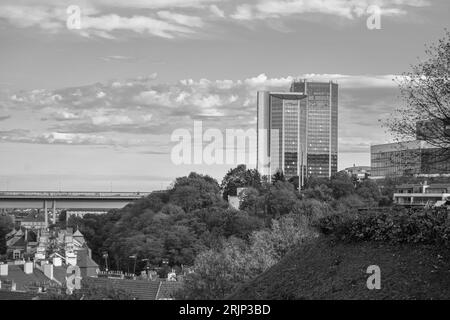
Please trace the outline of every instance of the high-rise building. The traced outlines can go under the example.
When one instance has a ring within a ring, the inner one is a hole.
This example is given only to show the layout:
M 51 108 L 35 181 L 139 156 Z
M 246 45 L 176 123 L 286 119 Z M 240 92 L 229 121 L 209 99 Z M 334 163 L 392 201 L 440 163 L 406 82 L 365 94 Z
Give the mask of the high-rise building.
M 306 104 L 307 113 L 306 120 L 307 125 L 306 142 L 307 155 L 306 164 L 306 176 L 329 177 L 337 172 L 338 136 L 338 84 L 331 82 L 312 82 L 305 80 L 293 82 L 290 89 L 291 92 L 303 92 L 307 95 Z
M 329 177 L 337 171 L 338 84 L 331 82 L 311 82 L 304 80 L 293 82 L 289 92 L 274 92 L 262 91 L 258 92 L 257 106 L 258 130 L 258 168 L 262 174 L 270 176 L 281 170 L 287 179 L 299 175 L 302 184 L 305 177 L 311 176 L 322 177 Z
M 259 91 L 257 97 L 257 121 L 258 169 L 262 175 L 266 175 L 270 177 L 281 170 L 287 178 L 295 176 L 301 171 L 302 159 L 305 161 L 305 156 L 301 157 L 304 147 L 303 139 L 304 140 L 306 129 L 305 123 L 306 97 L 303 93 Z

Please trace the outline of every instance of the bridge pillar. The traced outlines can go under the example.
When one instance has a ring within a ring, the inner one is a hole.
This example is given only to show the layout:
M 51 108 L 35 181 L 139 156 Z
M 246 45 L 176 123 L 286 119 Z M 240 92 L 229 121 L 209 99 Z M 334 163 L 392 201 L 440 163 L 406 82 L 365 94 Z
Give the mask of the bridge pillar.
M 56 200 L 53 200 L 52 207 L 53 223 L 56 224 Z
M 44 201 L 44 211 L 45 225 L 46 229 L 48 226 L 48 216 L 47 203 L 45 199 Z

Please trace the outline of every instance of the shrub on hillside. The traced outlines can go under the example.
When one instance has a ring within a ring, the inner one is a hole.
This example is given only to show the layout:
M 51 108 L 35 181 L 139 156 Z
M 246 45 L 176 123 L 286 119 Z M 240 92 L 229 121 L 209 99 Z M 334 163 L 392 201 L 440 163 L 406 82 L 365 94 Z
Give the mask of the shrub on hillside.
M 450 218 L 446 210 L 426 210 L 420 211 L 403 209 L 401 210 L 389 210 L 382 212 L 369 212 L 363 215 L 351 214 L 332 214 L 318 220 L 316 225 L 322 233 L 335 236 L 339 239 L 349 241 L 382 241 L 396 243 L 413 243 L 436 244 L 444 245 L 450 247 Z

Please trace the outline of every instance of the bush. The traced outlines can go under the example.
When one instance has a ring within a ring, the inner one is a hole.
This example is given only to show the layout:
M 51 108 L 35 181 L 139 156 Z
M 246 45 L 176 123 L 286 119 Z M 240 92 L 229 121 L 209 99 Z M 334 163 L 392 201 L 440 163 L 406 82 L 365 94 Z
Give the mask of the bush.
M 350 241 L 382 241 L 392 243 L 416 243 L 444 245 L 450 248 L 450 219 L 446 210 L 426 210 L 422 211 L 401 209 L 397 210 L 392 209 L 382 212 L 369 212 L 363 215 L 351 214 L 344 215 L 340 214 L 333 214 L 318 220 L 316 225 L 322 233 L 334 236 L 341 240 Z

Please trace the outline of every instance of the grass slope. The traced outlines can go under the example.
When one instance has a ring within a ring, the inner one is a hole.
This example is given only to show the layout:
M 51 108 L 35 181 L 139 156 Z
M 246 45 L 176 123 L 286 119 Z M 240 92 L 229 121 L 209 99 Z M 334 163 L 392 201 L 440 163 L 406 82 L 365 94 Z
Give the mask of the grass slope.
M 274 299 L 283 300 L 312 299 L 450 299 L 450 250 L 434 246 L 414 244 L 395 245 L 371 242 L 351 243 L 336 242 L 326 237 L 322 237 L 292 252 L 274 266 L 250 282 L 243 285 L 233 294 L 228 298 L 233 299 Z M 366 281 L 369 276 L 366 272 L 368 265 L 378 265 L 381 270 L 381 290 L 367 290 Z

